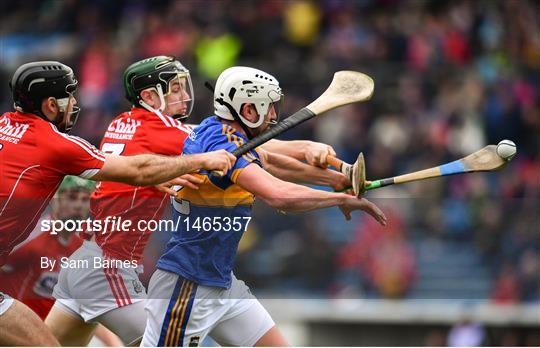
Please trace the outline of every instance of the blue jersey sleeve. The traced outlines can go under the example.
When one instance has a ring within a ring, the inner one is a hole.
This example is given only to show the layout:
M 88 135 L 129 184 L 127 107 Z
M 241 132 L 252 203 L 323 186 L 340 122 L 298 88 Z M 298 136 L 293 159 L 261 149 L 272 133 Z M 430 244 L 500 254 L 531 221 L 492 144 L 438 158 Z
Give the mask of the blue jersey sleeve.
M 218 134 L 213 140 L 208 149 L 208 151 L 214 151 L 224 149 L 231 152 L 245 143 L 245 139 L 242 138 L 235 134 Z M 259 155 L 256 150 L 252 150 L 238 158 L 235 164 L 231 170 L 229 170 L 226 176 L 235 184 L 238 177 L 244 168 L 246 168 L 249 164 L 254 163 L 262 167 L 262 163 Z

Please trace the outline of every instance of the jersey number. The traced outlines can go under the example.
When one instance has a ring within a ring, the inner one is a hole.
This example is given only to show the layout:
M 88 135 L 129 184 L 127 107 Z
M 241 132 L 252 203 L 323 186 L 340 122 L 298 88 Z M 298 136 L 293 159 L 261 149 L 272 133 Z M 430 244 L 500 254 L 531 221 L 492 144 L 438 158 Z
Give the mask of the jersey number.
M 104 143 L 101 150 L 105 153 L 110 154 L 117 155 L 121 155 L 125 148 L 126 144 L 122 143 Z

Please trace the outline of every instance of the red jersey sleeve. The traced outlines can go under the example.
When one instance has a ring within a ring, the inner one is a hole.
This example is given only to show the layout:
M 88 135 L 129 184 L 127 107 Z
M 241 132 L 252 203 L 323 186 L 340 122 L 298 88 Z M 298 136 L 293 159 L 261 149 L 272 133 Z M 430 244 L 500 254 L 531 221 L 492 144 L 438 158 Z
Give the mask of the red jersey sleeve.
M 58 131 L 54 125 L 48 124 L 51 128 L 50 137 L 45 145 L 47 150 L 45 152 L 48 160 L 47 163 L 52 167 L 52 169 L 67 175 L 76 175 L 85 178 L 89 178 L 96 174 L 101 169 L 104 164 L 105 160 L 104 154 L 90 143 L 83 139 L 78 137 L 65 134 Z

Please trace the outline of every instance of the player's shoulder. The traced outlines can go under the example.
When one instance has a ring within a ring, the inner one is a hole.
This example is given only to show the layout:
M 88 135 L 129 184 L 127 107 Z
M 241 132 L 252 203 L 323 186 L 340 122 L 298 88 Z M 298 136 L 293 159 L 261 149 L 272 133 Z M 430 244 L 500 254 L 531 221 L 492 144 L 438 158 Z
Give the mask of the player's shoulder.
M 217 116 L 212 116 L 207 118 L 198 126 L 192 132 L 189 137 L 189 141 L 201 144 L 204 147 L 205 151 L 221 149 L 229 149 L 240 146 L 247 140 L 235 128 L 224 122 L 221 122 Z
M 165 131 L 170 132 L 176 132 L 188 134 L 190 133 L 193 127 L 189 126 L 178 120 L 170 116 L 157 112 L 152 112 L 142 108 L 132 108 L 130 112 L 122 114 L 124 119 L 129 119 L 133 121 L 142 122 L 146 131 L 151 133 L 156 131 L 161 132 Z
M 53 123 L 42 120 L 34 122 L 35 129 L 37 134 L 39 134 L 39 139 L 45 141 L 49 146 L 47 147 L 53 147 L 58 146 L 66 141 L 69 141 L 70 137 L 73 137 L 68 134 L 61 132 Z
M 30 114 L 25 114 L 18 112 L 5 112 L 0 117 L 0 136 L 1 136 L 8 141 L 16 144 L 22 141 L 28 140 L 29 137 L 33 137 L 29 134 L 35 134 L 34 130 L 36 121 L 40 121 L 44 123 L 49 123 L 34 115 Z
M 57 156 L 60 152 L 62 155 L 77 154 L 88 154 L 97 159 L 103 161 L 105 160 L 103 152 L 98 149 L 92 144 L 83 138 L 61 132 L 56 126 L 48 122 L 44 122 L 46 123 L 41 130 L 44 132 L 40 137 L 41 140 L 46 142 L 46 146 L 41 146 L 44 152 L 48 153 L 52 156 Z
M 137 111 L 138 109 L 133 108 L 129 111 L 123 112 L 113 118 L 109 124 L 107 131 L 118 131 L 122 132 L 123 130 L 130 129 L 135 129 L 142 125 L 147 118 L 147 114 L 146 116 L 145 113 Z

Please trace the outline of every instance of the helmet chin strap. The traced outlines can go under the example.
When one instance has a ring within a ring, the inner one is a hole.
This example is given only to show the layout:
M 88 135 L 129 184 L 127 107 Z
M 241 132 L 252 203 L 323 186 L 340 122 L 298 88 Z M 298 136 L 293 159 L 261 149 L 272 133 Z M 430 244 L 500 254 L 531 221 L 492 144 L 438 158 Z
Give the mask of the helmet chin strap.
M 151 112 L 155 113 L 161 117 L 163 117 L 162 113 L 166 107 L 167 103 L 166 105 L 162 88 L 160 84 L 159 83 L 156 87 L 157 93 L 159 97 L 161 106 L 157 109 L 154 108 L 147 103 L 143 100 L 141 99 L 139 100 L 139 104 L 144 108 Z M 189 116 L 188 115 L 184 115 L 179 114 L 175 115 L 171 115 L 174 119 L 181 120 L 185 119 Z M 179 103 L 186 102 L 182 100 L 183 101 L 172 102 L 167 105 L 173 105 Z
M 157 110 L 151 106 L 143 100 L 141 99 L 139 100 L 139 104 L 144 108 L 151 112 L 158 114 L 162 116 L 162 113 L 166 106 L 162 88 L 160 84 L 157 84 L 155 88 L 157 93 L 160 100 L 160 106 Z
M 140 104 L 146 109 L 149 111 L 154 113 L 160 117 L 164 117 L 161 111 L 160 112 L 161 107 L 160 109 L 156 109 L 152 108 L 152 107 L 142 100 L 139 100 L 139 104 Z
M 242 122 L 239 116 L 232 106 L 221 98 L 216 99 L 216 100 L 219 104 L 223 105 L 228 108 L 235 121 L 238 122 L 248 138 L 248 139 L 252 139 L 254 136 L 252 133 L 250 128 Z

